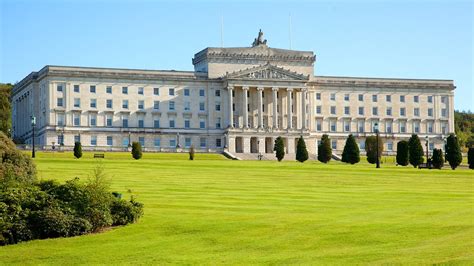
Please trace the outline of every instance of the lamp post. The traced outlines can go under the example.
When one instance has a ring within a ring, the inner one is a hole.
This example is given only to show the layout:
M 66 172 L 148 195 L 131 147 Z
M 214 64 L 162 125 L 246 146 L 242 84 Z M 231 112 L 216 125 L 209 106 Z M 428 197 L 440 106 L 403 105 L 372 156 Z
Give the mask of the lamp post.
M 33 114 L 31 117 L 32 133 L 32 158 L 35 158 L 35 130 L 36 122 L 36 118 Z
M 374 125 L 374 129 L 376 134 L 376 168 L 380 168 L 380 164 L 379 151 L 379 130 L 377 121 Z
M 446 156 L 447 154 L 447 137 L 445 136 L 443 137 L 444 145 L 444 162 L 447 162 Z
M 131 133 L 129 130 L 128 135 L 128 146 L 130 149 L 131 145 Z

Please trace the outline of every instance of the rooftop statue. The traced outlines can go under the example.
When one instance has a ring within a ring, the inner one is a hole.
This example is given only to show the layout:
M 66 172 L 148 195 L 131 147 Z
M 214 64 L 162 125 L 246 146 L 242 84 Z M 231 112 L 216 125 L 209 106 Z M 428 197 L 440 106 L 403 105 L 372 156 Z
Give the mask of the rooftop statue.
M 264 41 L 263 37 L 263 33 L 261 29 L 260 28 L 258 35 L 258 37 L 254 39 L 254 43 L 253 41 L 252 46 L 253 47 L 260 45 L 266 45 L 267 41 L 266 38 Z

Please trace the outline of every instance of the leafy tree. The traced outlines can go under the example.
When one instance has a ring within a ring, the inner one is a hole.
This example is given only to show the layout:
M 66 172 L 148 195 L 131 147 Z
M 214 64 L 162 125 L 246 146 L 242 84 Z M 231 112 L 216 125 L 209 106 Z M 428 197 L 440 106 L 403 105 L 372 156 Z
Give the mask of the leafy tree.
M 137 160 L 141 158 L 142 156 L 142 148 L 140 143 L 138 142 L 133 142 L 132 145 L 132 157 Z
M 455 111 L 454 113 L 455 131 L 458 141 L 462 151 L 467 151 L 469 147 L 474 147 L 474 114 L 470 112 L 459 111 Z
M 321 137 L 321 142 L 318 146 L 318 156 L 317 156 L 319 161 L 324 163 L 328 163 L 331 159 L 332 155 L 332 150 L 329 136 L 327 134 L 323 134 L 322 139 Z
M 454 134 L 450 134 L 447 139 L 446 156 L 446 158 L 450 165 L 453 170 L 458 166 L 459 166 L 462 161 L 462 156 L 460 146 L 456 136 Z
M 195 149 L 193 144 L 190 148 L 189 153 L 189 160 L 194 160 L 195 153 Z
M 366 138 L 365 144 L 367 159 L 368 163 L 375 164 L 377 159 L 377 137 L 375 136 L 370 136 Z M 378 152 L 379 162 L 382 155 L 383 149 L 383 142 L 380 136 L 378 138 Z
M 403 140 L 402 140 L 397 143 L 397 150 L 396 161 L 398 165 L 407 166 L 409 163 L 409 146 L 407 141 Z
M 434 149 L 433 152 L 432 158 L 431 160 L 433 167 L 437 169 L 441 169 L 442 168 L 444 164 L 443 151 L 440 149 Z
M 0 131 L 4 132 L 8 137 L 13 137 L 10 135 L 11 125 L 11 104 L 9 99 L 10 99 L 11 90 L 13 87 L 13 85 L 8 83 L 9 84 L 4 84 L 0 83 Z
M 280 161 L 284 158 L 285 154 L 285 151 L 283 139 L 282 137 L 277 137 L 274 144 L 274 150 L 276 153 L 276 158 Z
M 16 185 L 24 185 L 31 184 L 36 182 L 36 168 L 32 161 L 30 157 L 18 150 L 12 140 L 7 137 L 7 135 L 0 131 L 0 187 L 6 187 Z
M 300 136 L 300 138 L 298 140 L 296 154 L 296 160 L 300 162 L 304 162 L 304 161 L 308 160 L 308 152 L 306 148 L 305 142 L 302 136 Z
M 355 139 L 352 134 L 350 134 L 347 139 L 344 148 L 342 155 L 342 162 L 353 164 L 358 163 L 360 160 L 360 151 Z
M 468 153 L 468 161 L 469 167 L 470 169 L 474 169 L 474 147 L 470 147 L 472 148 L 469 148 Z
M 411 165 L 415 168 L 419 165 L 423 163 L 424 159 L 423 154 L 423 149 L 419 138 L 417 134 L 413 134 L 410 138 L 408 142 L 409 150 L 409 161 Z
M 74 157 L 78 159 L 82 157 L 82 147 L 81 142 L 75 142 L 74 151 Z

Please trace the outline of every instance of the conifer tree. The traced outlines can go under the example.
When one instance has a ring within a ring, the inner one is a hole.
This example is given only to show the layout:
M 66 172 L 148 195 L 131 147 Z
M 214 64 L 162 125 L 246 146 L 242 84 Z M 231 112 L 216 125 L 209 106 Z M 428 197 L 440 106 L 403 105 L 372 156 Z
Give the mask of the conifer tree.
M 353 164 L 358 163 L 360 160 L 360 151 L 355 139 L 352 134 L 350 134 L 347 139 L 344 148 L 342 155 L 342 162 Z
M 397 151 L 396 160 L 397 164 L 403 166 L 407 166 L 409 163 L 409 151 L 408 142 L 404 140 L 397 142 Z
M 132 145 L 132 157 L 137 160 L 141 158 L 142 156 L 142 148 L 140 143 L 138 142 L 133 142 Z
M 366 138 L 365 145 L 367 160 L 370 164 L 375 164 L 377 159 L 377 137 L 375 136 L 370 136 Z M 378 156 L 380 161 L 380 157 L 381 158 L 383 150 L 383 142 L 380 136 L 378 138 Z
M 470 169 L 474 169 L 474 147 L 470 147 L 472 148 L 469 148 L 468 153 L 468 161 L 469 167 Z
M 415 168 L 419 165 L 423 163 L 424 159 L 423 154 L 423 149 L 420 141 L 418 135 L 414 134 L 410 137 L 410 138 L 408 142 L 409 150 L 409 161 L 411 165 Z
M 276 154 L 276 158 L 280 161 L 284 158 L 285 154 L 285 150 L 284 145 L 283 138 L 279 137 L 277 137 L 274 144 L 274 150 Z
M 82 157 L 82 146 L 80 142 L 75 142 L 74 150 L 73 151 L 74 153 L 74 157 L 79 159 L 80 158 Z
M 300 162 L 304 162 L 304 161 L 308 160 L 308 152 L 306 148 L 305 142 L 302 136 L 298 139 L 296 155 L 296 160 Z
M 458 166 L 459 166 L 462 161 L 462 156 L 460 146 L 457 138 L 454 134 L 450 134 L 447 140 L 446 154 L 446 158 L 450 165 L 453 170 Z
M 432 166 L 437 169 L 441 169 L 443 167 L 444 163 L 443 153 L 441 149 L 434 149 L 433 152 L 432 158 L 431 163 L 432 161 Z
M 332 150 L 330 140 L 328 135 L 326 134 L 325 133 L 322 137 L 321 142 L 318 146 L 318 156 L 317 156 L 319 161 L 324 163 L 328 163 L 331 159 L 332 155 Z

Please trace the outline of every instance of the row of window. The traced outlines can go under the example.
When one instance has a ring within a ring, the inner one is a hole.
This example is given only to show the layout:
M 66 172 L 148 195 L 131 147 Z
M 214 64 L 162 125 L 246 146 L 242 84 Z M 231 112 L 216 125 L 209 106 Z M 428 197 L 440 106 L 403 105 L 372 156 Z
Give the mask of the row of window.
M 416 118 L 420 116 L 420 108 L 416 107 L 414 108 L 413 109 L 413 114 Z M 399 115 L 403 117 L 404 116 L 406 116 L 406 107 L 402 107 L 398 110 L 400 110 Z M 330 113 L 331 115 L 335 115 L 337 114 L 336 110 L 337 106 L 330 106 Z M 379 108 L 377 107 L 372 107 L 372 115 L 376 115 L 375 116 L 379 115 Z M 363 107 L 358 107 L 358 115 L 365 115 L 365 108 Z M 392 107 L 386 107 L 386 112 L 384 113 L 388 116 L 392 116 Z M 428 107 L 427 112 L 428 117 L 433 117 L 434 108 L 429 108 Z M 344 110 L 344 115 L 350 115 L 350 107 L 345 105 Z M 447 117 L 447 108 L 442 108 L 441 111 L 441 116 L 443 117 Z M 320 105 L 316 106 L 316 114 L 321 114 L 322 112 L 322 107 L 323 106 Z
M 393 121 L 385 121 L 385 129 L 383 133 L 393 133 Z M 419 121 L 412 121 L 412 133 L 420 133 L 421 125 Z M 365 133 L 365 121 L 359 120 L 357 124 L 357 133 Z M 399 133 L 407 133 L 407 121 L 401 121 L 398 123 L 399 127 Z M 329 132 L 337 132 L 337 120 L 329 120 Z M 343 121 L 343 132 L 351 132 L 351 123 L 348 119 L 347 121 Z M 434 133 L 434 122 L 426 122 L 426 133 Z M 322 132 L 322 125 L 323 121 L 320 119 L 316 119 L 316 131 Z M 444 122 L 441 125 L 441 130 L 443 134 L 448 134 L 448 124 Z M 373 121 L 371 128 L 372 128 L 371 132 L 375 132 L 375 121 Z
M 175 138 L 170 138 L 167 143 L 169 148 L 177 148 L 178 143 Z M 153 146 L 156 148 L 162 148 L 161 138 L 156 136 L 153 140 Z M 184 148 L 189 148 L 193 145 L 192 138 L 188 137 L 184 137 Z M 106 136 L 106 146 L 120 146 L 114 143 L 114 138 L 111 136 Z M 199 148 L 207 148 L 207 138 L 201 137 L 199 140 Z M 122 137 L 122 147 L 128 147 L 130 143 L 130 139 L 127 137 Z M 97 146 L 97 136 L 91 136 L 90 141 L 90 146 Z M 222 138 L 215 138 L 215 145 L 218 149 L 222 147 Z M 145 137 L 141 136 L 137 138 L 142 147 L 146 147 L 145 144 Z M 63 135 L 58 135 L 58 143 L 63 143 L 64 139 Z M 76 135 L 73 140 L 76 142 L 81 142 L 80 135 Z
M 378 102 L 379 96 L 380 95 L 374 94 L 372 96 L 372 102 Z M 392 95 L 385 95 L 385 101 L 388 102 L 392 102 Z M 418 103 L 419 103 L 420 99 L 420 96 L 416 95 L 414 96 L 413 97 L 413 102 Z M 336 93 L 332 93 L 330 94 L 330 98 L 331 102 L 336 100 Z M 361 102 L 365 101 L 364 96 L 364 94 L 358 94 L 358 101 L 362 101 Z M 433 96 L 428 94 L 427 98 L 427 102 L 429 103 L 433 103 Z M 399 101 L 402 102 L 406 102 L 406 96 L 404 95 L 400 95 L 399 97 Z M 441 102 L 443 103 L 447 103 L 448 97 L 446 96 L 442 96 L 441 98 Z M 350 101 L 350 94 L 344 94 L 344 101 Z M 321 100 L 321 93 L 316 93 L 316 100 Z

